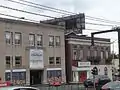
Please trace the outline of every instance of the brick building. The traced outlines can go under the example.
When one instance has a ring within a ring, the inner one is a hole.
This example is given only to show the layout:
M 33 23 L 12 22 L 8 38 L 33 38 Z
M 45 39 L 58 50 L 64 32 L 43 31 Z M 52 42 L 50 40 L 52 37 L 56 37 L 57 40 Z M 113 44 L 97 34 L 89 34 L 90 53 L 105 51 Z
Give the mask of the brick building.
M 66 78 L 67 82 L 82 82 L 91 75 L 92 64 L 94 66 L 96 66 L 109 64 L 112 62 L 107 60 L 110 54 L 110 39 L 100 38 L 96 38 L 95 36 L 95 46 L 93 47 L 91 47 L 91 37 L 89 37 L 85 35 L 78 35 L 72 32 L 73 33 L 66 34 L 65 37 L 65 48 L 66 64 L 66 76 L 67 76 Z

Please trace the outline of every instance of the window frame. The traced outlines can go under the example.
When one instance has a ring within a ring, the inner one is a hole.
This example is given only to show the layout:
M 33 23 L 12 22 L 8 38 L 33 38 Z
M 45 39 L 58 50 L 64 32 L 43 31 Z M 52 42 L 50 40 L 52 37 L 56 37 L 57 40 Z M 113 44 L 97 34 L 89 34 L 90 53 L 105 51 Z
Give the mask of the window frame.
M 22 65 L 22 56 L 15 56 L 15 63 L 15 67 L 21 67 Z M 20 57 L 20 60 L 19 58 L 20 61 L 17 60 L 16 59 L 17 58 Z M 18 63 L 19 62 L 21 64 L 17 64 L 16 65 L 16 60 L 17 62 Z
M 29 46 L 35 46 L 35 34 L 30 33 L 29 36 Z M 30 36 L 33 36 L 33 42 L 31 39 L 30 41 Z
M 52 47 L 54 46 L 54 36 L 53 35 L 49 35 L 49 46 L 53 46 Z M 50 38 L 52 38 L 53 40 L 51 43 Z
M 22 43 L 22 33 L 20 32 L 15 32 L 14 35 L 14 44 L 17 45 L 21 45 Z M 21 37 L 18 37 L 21 39 L 17 39 L 15 38 L 17 34 Z M 17 40 L 17 41 L 16 42 L 16 40 Z
M 6 61 L 5 65 L 6 63 L 6 67 L 11 67 L 11 56 L 7 56 L 9 55 L 5 56 L 5 63 Z M 7 64 L 8 60 L 7 62 L 7 57 L 9 57 L 9 64 Z
M 39 46 L 43 46 L 43 35 L 41 34 L 37 34 L 36 38 L 37 42 L 37 46 L 39 47 Z M 38 41 L 38 38 L 40 35 L 41 41 Z M 38 45 L 38 44 L 39 44 L 40 45 Z
M 60 65 L 61 63 L 61 57 L 56 57 L 56 65 Z M 59 63 L 57 63 L 57 58 L 60 58 L 58 59 Z
M 5 31 L 5 41 L 7 45 L 9 45 L 13 43 L 13 32 L 9 31 Z M 10 35 L 10 39 L 7 39 L 7 35 L 6 37 L 7 33 L 11 34 Z
M 60 36 L 55 36 L 55 42 L 56 46 L 60 46 L 61 43 Z M 59 42 L 57 42 L 57 39 L 59 39 Z
M 49 65 L 54 65 L 55 64 L 55 58 L 54 57 L 49 57 Z M 53 62 L 52 63 L 50 63 L 50 60 L 52 60 L 52 59 L 50 59 L 50 58 L 53 58 Z

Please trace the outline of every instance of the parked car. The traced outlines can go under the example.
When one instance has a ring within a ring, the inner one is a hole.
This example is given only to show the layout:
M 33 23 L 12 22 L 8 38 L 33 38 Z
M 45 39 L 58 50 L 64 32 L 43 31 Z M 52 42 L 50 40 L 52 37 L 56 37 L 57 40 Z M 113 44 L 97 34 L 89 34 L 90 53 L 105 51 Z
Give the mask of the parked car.
M 96 88 L 97 86 L 101 86 L 111 81 L 111 80 L 108 76 L 104 75 L 95 75 L 95 79 L 92 77 L 94 76 L 92 76 L 86 80 L 84 81 L 84 85 L 86 88 L 89 87 L 93 87 L 94 85 L 94 81 L 95 83 Z
M 0 87 L 0 90 L 40 90 L 40 89 L 32 87 L 19 86 L 9 86 L 7 87 Z
M 120 90 L 120 81 L 114 81 L 110 82 L 102 86 L 101 90 Z

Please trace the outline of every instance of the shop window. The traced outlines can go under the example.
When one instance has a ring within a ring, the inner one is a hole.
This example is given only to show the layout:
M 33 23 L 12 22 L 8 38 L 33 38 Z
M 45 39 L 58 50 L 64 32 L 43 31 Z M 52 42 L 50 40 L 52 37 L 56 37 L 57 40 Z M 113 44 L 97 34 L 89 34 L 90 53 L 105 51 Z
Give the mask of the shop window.
M 48 71 L 47 72 L 47 76 L 49 84 L 51 82 L 53 82 L 57 80 L 62 81 L 62 74 L 61 70 L 50 70 Z
M 26 81 L 26 72 L 12 72 L 12 76 L 13 84 L 16 85 L 25 85 Z M 11 72 L 6 72 L 5 75 L 5 79 L 6 81 L 10 81 L 11 79 Z

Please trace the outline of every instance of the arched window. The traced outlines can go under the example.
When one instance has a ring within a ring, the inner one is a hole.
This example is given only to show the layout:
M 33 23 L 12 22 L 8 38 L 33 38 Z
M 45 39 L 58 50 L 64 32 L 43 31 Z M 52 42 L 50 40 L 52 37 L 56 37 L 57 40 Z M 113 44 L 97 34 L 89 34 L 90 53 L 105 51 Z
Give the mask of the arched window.
M 108 75 L 108 70 L 106 66 L 104 69 L 104 75 Z

